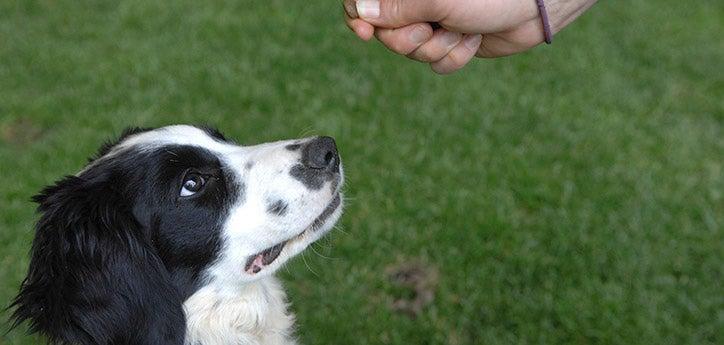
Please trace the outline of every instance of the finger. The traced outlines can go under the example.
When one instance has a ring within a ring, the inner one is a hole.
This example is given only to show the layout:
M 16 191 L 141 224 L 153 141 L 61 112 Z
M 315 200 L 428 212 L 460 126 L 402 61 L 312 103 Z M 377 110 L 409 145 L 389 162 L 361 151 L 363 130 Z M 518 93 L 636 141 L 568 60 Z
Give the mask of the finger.
M 440 60 L 430 64 L 434 72 L 441 74 L 449 74 L 465 66 L 475 55 L 478 50 L 481 43 L 482 37 L 479 33 L 474 35 L 466 35 L 460 43 L 456 46 L 444 57 Z
M 426 23 L 418 23 L 395 29 L 389 29 L 375 28 L 375 36 L 387 47 L 391 50 L 399 54 L 406 55 L 415 50 L 433 36 L 433 32 L 431 26 Z
M 370 24 L 360 19 L 353 19 L 346 15 L 345 16 L 345 22 L 348 27 L 360 38 L 365 41 L 369 40 L 373 37 L 374 33 L 374 27 Z
M 431 39 L 426 42 L 407 56 L 413 59 L 422 62 L 433 62 L 438 61 L 445 57 L 455 46 L 457 46 L 462 39 L 462 34 L 442 29 L 437 29 L 434 33 Z
M 422 0 L 357 0 L 355 5 L 357 14 L 363 19 L 376 27 L 391 28 L 395 28 L 408 25 L 413 23 L 430 22 L 436 22 L 445 17 L 447 11 L 445 6 L 442 6 L 448 2 L 442 1 Z

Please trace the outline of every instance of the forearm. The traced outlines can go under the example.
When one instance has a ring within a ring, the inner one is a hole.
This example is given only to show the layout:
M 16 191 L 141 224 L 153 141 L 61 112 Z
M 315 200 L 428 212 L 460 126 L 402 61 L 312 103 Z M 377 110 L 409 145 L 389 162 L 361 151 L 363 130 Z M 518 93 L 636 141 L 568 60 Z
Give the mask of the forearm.
M 551 29 L 553 33 L 557 33 L 573 21 L 579 16 L 593 5 L 598 0 L 545 0 L 545 6 L 549 17 Z

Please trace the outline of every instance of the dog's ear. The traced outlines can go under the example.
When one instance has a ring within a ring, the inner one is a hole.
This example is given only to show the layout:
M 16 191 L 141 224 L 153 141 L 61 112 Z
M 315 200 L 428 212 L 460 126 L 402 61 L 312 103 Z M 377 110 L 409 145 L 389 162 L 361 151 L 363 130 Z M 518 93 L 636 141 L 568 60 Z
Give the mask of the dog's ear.
M 36 232 L 31 251 L 31 259 L 28 273 L 13 303 L 15 326 L 28 319 L 31 332 L 39 332 L 46 335 L 51 343 L 66 344 L 184 344 L 185 322 L 181 297 L 170 281 L 169 274 L 153 248 L 148 235 L 133 216 L 130 204 L 114 186 L 121 177 L 108 172 L 87 173 L 80 177 L 70 176 L 45 189 L 35 197 L 41 217 L 36 226 Z

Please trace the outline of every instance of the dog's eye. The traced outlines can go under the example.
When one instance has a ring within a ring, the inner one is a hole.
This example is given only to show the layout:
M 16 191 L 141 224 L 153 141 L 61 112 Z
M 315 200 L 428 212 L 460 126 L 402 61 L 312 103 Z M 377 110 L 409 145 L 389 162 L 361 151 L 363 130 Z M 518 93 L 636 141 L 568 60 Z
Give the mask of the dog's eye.
M 199 174 L 190 173 L 184 177 L 184 180 L 182 188 L 180 192 L 180 196 L 184 197 L 185 196 L 189 196 L 193 195 L 202 190 L 206 182 L 205 178 Z

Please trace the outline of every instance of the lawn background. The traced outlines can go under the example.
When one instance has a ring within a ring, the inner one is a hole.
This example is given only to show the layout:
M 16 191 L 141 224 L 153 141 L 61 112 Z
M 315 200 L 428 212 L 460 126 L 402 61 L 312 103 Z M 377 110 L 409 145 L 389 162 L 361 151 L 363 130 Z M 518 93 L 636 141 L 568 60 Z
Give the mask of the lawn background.
M 338 230 L 311 250 L 281 270 L 297 319 L 302 344 L 722 344 L 724 324 L 724 299 L 721 286 L 724 270 L 722 175 L 724 103 L 724 1 L 602 1 L 548 45 L 512 58 L 475 61 L 454 76 L 434 75 L 428 67 L 391 54 L 378 44 L 358 41 L 343 24 L 339 0 L 191 1 L 5 1 L 0 1 L 0 223 L 0 304 L 7 305 L 24 276 L 35 216 L 29 196 L 62 175 L 76 173 L 99 144 L 130 125 L 153 126 L 175 123 L 209 123 L 244 144 L 319 134 L 335 136 L 347 171 L 347 208 Z M 391 301 L 403 294 L 388 281 L 385 268 L 406 261 L 420 261 L 439 270 L 435 301 L 415 320 L 389 310 Z M 23 334 L 23 328 L 0 336 L 0 344 L 35 344 L 40 340 Z

